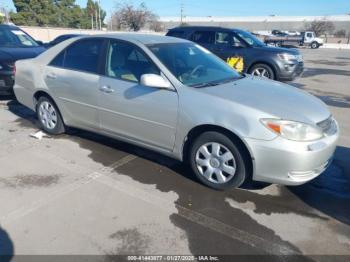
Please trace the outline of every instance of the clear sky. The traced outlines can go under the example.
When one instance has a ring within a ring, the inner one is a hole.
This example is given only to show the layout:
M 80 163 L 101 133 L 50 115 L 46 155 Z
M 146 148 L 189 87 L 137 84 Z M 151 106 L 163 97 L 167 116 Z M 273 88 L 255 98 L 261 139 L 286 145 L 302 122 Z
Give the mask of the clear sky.
M 145 2 L 148 8 L 160 16 L 179 16 L 181 1 L 184 5 L 184 14 L 187 16 L 247 16 L 280 15 L 327 15 L 346 14 L 350 13 L 350 0 L 242 0 L 179 0 L 128 0 L 128 2 L 133 2 L 137 4 L 141 2 Z M 101 4 L 109 15 L 115 7 L 117 2 L 121 2 L 123 1 L 111 0 L 101 0 Z M 14 9 L 12 0 L 0 0 L 0 6 L 6 5 L 10 8 Z M 87 0 L 76 0 L 76 2 L 82 6 L 86 5 Z

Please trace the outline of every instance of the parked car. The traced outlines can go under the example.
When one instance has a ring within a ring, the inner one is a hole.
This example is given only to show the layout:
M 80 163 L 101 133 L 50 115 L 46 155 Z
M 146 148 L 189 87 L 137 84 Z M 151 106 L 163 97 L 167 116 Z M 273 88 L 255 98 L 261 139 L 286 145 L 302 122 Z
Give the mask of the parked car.
M 31 58 L 35 57 L 47 49 L 42 46 L 26 33 L 17 27 L 10 25 L 0 25 L 0 95 L 11 95 L 13 92 L 14 76 L 15 70 L 16 72 L 15 63 L 17 60 Z
M 338 126 L 325 104 L 313 96 L 288 85 L 262 78 L 238 73 L 206 49 L 189 41 L 170 37 L 134 34 L 120 34 L 89 37 L 68 40 L 59 47 L 50 49 L 35 59 L 18 61 L 16 65 L 17 69 L 15 91 L 18 101 L 36 112 L 40 128 L 52 135 L 64 133 L 67 127 L 85 129 L 147 148 L 182 161 L 188 161 L 194 173 L 201 182 L 215 189 L 226 189 L 239 186 L 245 181 L 252 180 L 289 185 L 299 185 L 315 178 L 326 169 L 334 153 L 338 136 Z
M 61 35 L 57 37 L 53 40 L 50 42 L 44 45 L 48 48 L 50 48 L 66 40 L 76 37 L 83 36 L 82 34 L 63 34 L 65 35 Z
M 253 35 L 245 31 L 236 29 L 230 29 L 219 27 L 206 27 L 195 26 L 191 27 L 180 27 L 169 30 L 167 36 L 177 37 L 187 39 L 197 43 L 214 53 L 240 72 L 248 73 L 253 75 L 281 81 L 290 81 L 301 75 L 304 69 L 304 65 L 302 56 L 298 50 L 272 47 L 266 45 Z
M 308 46 L 312 48 L 312 49 L 316 49 L 323 45 L 324 42 L 323 39 L 316 37 L 315 33 L 310 31 L 308 32 L 303 32 L 302 31 L 300 35 L 294 35 L 294 36 L 286 34 L 274 34 L 270 36 L 265 37 L 265 41 L 263 41 L 267 44 L 272 44 L 278 47 L 283 46 L 289 46 L 293 45 L 302 46 Z

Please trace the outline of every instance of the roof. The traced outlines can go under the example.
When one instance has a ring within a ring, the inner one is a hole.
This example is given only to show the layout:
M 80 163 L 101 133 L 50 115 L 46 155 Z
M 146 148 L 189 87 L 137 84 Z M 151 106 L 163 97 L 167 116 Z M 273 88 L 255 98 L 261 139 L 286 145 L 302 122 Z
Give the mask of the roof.
M 6 24 L 0 24 L 0 28 L 4 28 L 5 27 L 6 28 L 19 29 L 17 26 Z
M 203 26 L 197 25 L 199 26 L 181 26 L 169 29 L 172 30 L 177 30 L 181 31 L 192 30 L 196 30 L 200 29 L 205 30 L 234 30 L 236 29 L 226 27 L 216 26 Z
M 108 34 L 95 35 L 92 37 L 105 37 L 118 39 L 128 41 L 138 42 L 143 44 L 146 45 L 152 44 L 169 43 L 180 43 L 187 42 L 187 40 L 185 40 L 177 38 L 158 35 L 147 34 L 131 33 L 112 33 Z

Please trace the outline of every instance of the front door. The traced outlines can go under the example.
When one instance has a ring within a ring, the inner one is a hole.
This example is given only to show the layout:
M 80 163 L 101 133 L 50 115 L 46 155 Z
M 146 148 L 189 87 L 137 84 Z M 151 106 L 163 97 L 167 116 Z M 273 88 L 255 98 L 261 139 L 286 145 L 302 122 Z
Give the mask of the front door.
M 140 85 L 140 79 L 143 74 L 161 74 L 160 70 L 144 52 L 137 46 L 128 42 L 115 40 L 110 40 L 106 56 L 106 65 L 105 76 L 100 78 L 100 93 L 99 97 L 100 105 L 100 113 L 101 128 L 107 132 L 115 134 L 147 145 L 159 147 L 166 150 L 170 151 L 174 148 L 178 109 L 178 97 L 177 92 L 173 91 L 159 89 Z
M 214 51 L 216 55 L 217 55 L 226 62 L 233 68 L 240 72 L 244 71 L 244 45 L 232 32 L 224 31 L 217 31 L 215 38 L 215 44 Z

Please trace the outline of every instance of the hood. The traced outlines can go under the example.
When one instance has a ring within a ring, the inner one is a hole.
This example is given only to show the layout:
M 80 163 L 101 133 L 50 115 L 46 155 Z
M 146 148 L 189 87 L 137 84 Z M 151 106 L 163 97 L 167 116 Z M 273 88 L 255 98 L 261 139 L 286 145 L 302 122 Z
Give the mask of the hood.
M 286 53 L 295 55 L 299 55 L 300 53 L 297 49 L 293 48 L 289 48 L 277 47 L 265 45 L 263 46 L 255 47 L 258 48 L 264 51 L 276 53 Z
M 46 50 L 44 47 L 40 46 L 36 47 L 14 47 L 16 48 L 10 47 L 0 47 L 0 61 L 16 61 L 22 59 L 34 58 Z
M 202 88 L 199 89 L 200 91 L 241 105 L 246 106 L 265 113 L 277 118 L 296 121 L 313 124 L 316 124 L 328 118 L 331 114 L 325 104 L 317 98 L 295 87 L 278 82 L 264 79 L 247 75 L 246 77 L 240 80 L 217 86 Z

